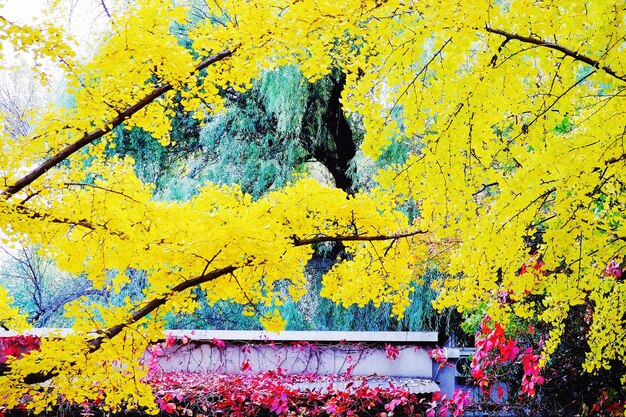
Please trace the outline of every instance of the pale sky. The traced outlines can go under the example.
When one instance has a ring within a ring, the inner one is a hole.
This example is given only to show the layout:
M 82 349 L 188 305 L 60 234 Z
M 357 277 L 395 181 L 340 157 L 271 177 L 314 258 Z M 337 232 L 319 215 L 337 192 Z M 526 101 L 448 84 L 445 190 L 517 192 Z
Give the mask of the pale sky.
M 31 22 L 37 16 L 41 16 L 42 13 L 46 4 L 46 0 L 5 0 L 0 3 L 4 3 L 4 5 L 0 7 L 0 14 L 10 21 L 18 23 L 26 23 Z
M 103 8 L 103 4 L 107 5 L 108 10 L 112 10 L 118 0 L 65 0 L 61 2 L 63 7 L 55 10 L 50 10 L 50 0 L 0 0 L 0 14 L 8 20 L 17 23 L 33 23 L 44 18 L 44 14 L 53 15 L 56 24 L 62 26 L 78 40 L 82 43 L 88 41 L 96 33 L 104 28 L 108 18 Z

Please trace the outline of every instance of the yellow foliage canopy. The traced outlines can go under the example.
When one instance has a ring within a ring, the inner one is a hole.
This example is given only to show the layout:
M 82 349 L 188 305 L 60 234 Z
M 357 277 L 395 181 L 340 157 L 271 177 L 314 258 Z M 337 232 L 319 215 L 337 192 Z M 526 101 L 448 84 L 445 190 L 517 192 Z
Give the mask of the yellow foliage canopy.
M 62 62 L 73 78 L 68 88 L 78 104 L 73 108 L 49 108 L 37 117 L 35 130 L 28 138 L 3 136 L 0 157 L 0 226 L 4 240 L 36 243 L 66 271 L 86 274 L 98 286 L 104 286 L 108 273 L 133 268 L 149 271 L 145 300 L 101 312 L 102 320 L 76 303 L 66 313 L 77 320 L 73 338 L 45 340 L 41 351 L 11 363 L 10 372 L 0 376 L 0 401 L 13 407 L 20 396 L 47 379 L 29 405 L 39 410 L 55 403 L 59 393 L 73 401 L 96 398 L 100 389 L 115 393 L 105 399 L 111 408 L 121 402 L 149 406 L 149 391 L 139 382 L 144 371 L 135 361 L 149 343 L 161 337 L 163 314 L 172 309 L 194 311 L 189 289 L 200 285 L 210 298 L 271 304 L 277 280 L 288 280 L 294 298 L 306 291 L 302 268 L 311 255 L 310 242 L 342 239 L 354 256 L 334 267 L 324 279 L 324 295 L 346 305 L 390 301 L 397 315 L 402 316 L 410 286 L 426 267 L 437 267 L 452 277 L 438 284 L 441 294 L 437 306 L 470 310 L 482 304 L 499 321 L 536 314 L 554 329 L 545 349 L 544 361 L 557 346 L 569 308 L 587 301 L 593 305 L 586 371 L 597 372 L 614 360 L 626 361 L 625 282 L 603 272 L 610 260 L 622 261 L 626 239 L 624 203 L 625 146 L 626 30 L 624 3 L 610 1 L 547 3 L 525 1 L 479 2 L 467 8 L 456 2 L 347 0 L 328 2 L 269 0 L 216 2 L 191 32 L 192 50 L 185 49 L 170 31 L 171 22 L 184 22 L 188 12 L 166 1 L 142 0 L 112 19 L 111 29 L 90 61 L 81 64 L 73 58 L 72 43 L 59 28 L 18 26 L 1 18 L 0 40 L 13 43 L 16 49 Z M 283 65 L 297 65 L 311 82 L 338 67 L 347 75 L 344 108 L 361 116 L 366 133 L 362 149 L 372 159 L 393 141 L 403 141 L 415 149 L 406 164 L 378 172 L 376 188 L 349 196 L 305 178 L 255 201 L 235 187 L 208 185 L 188 202 L 153 201 L 151 184 L 144 184 L 134 175 L 132 159 L 106 158 L 112 128 L 120 124 L 143 129 L 164 145 L 169 144 L 170 117 L 177 95 L 187 111 L 200 118 L 222 109 L 219 91 L 229 87 L 244 91 L 262 72 Z M 540 256 L 548 273 L 531 280 L 518 274 L 519 268 Z M 14 310 L 2 307 L 0 317 L 6 327 L 23 327 Z M 421 213 L 413 222 L 394 207 L 409 200 Z M 499 291 L 510 292 L 515 307 L 496 303 Z M 272 316 L 264 323 L 271 329 L 281 326 L 281 318 Z M 104 372 L 102 364 L 114 358 L 123 363 Z M 8 305 L 8 293 L 0 291 L 1 306 Z M 533 238 L 536 253 L 528 253 Z

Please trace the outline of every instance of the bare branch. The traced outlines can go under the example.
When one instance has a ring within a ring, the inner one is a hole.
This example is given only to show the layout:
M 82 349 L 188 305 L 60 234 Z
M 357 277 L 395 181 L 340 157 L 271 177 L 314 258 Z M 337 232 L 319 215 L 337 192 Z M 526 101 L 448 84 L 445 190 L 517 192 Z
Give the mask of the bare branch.
M 100 2 L 105 13 L 109 19 L 112 19 L 112 17 L 106 5 L 104 0 L 100 0 Z

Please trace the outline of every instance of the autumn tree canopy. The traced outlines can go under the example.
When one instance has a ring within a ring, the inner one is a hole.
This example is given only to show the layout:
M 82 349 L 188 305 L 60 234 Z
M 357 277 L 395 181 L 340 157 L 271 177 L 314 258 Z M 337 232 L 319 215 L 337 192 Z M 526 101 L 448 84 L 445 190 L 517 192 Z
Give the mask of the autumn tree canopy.
M 168 311 L 194 312 L 190 290 L 200 286 L 210 300 L 229 299 L 243 304 L 281 302 L 275 284 L 287 282 L 295 299 L 306 291 L 303 269 L 316 242 L 341 241 L 350 255 L 325 275 L 322 295 L 344 305 L 391 302 L 395 315 L 402 316 L 410 290 L 426 268 L 436 267 L 449 277 L 435 284 L 441 293 L 436 306 L 471 311 L 480 308 L 504 326 L 515 318 L 535 317 L 551 329 L 541 352 L 540 366 L 547 364 L 566 331 L 564 324 L 573 306 L 588 305 L 584 371 L 597 374 L 626 359 L 626 293 L 621 273 L 626 245 L 624 206 L 625 145 L 626 27 L 624 3 L 610 1 L 553 3 L 521 1 L 462 3 L 421 1 L 207 1 L 202 19 L 189 28 L 190 45 L 184 46 L 171 31 L 175 24 L 185 24 L 189 9 L 172 6 L 170 1 L 141 0 L 112 16 L 99 47 L 88 61 L 76 57 L 76 42 L 55 24 L 19 25 L 0 16 L 0 39 L 37 62 L 54 62 L 65 74 L 75 106 L 52 106 L 30 116 L 35 130 L 25 137 L 3 128 L 0 158 L 0 225 L 3 241 L 35 244 L 65 272 L 86 274 L 96 288 L 116 292 L 125 284 L 127 268 L 148 271 L 143 300 L 130 300 L 122 307 L 89 310 L 78 301 L 65 310 L 75 321 L 73 336 L 43 340 L 40 350 L 10 363 L 0 378 L 0 399 L 11 408 L 27 392 L 34 400 L 27 405 L 39 410 L 56 402 L 60 393 L 77 403 L 106 390 L 109 406 L 123 402 L 150 406 L 149 389 L 140 381 L 145 371 L 136 361 L 149 343 L 162 337 L 162 319 Z M 153 186 L 137 179 L 131 158 L 112 157 L 113 128 L 142 129 L 164 146 L 170 145 L 171 117 L 179 106 L 201 122 L 222 111 L 226 91 L 245 91 L 258 76 L 285 66 L 296 66 L 311 83 L 335 71 L 346 76 L 340 100 L 346 115 L 358 116 L 365 134 L 360 150 L 374 161 L 389 144 L 400 142 L 411 147 L 408 162 L 378 171 L 375 186 L 351 195 L 304 177 L 298 179 L 255 200 L 235 186 L 204 185 L 191 200 L 174 202 L 153 199 Z M 0 291 L 0 322 L 7 328 L 21 330 L 27 326 L 5 291 Z M 279 329 L 284 323 L 278 315 L 260 318 L 267 329 Z M 417 216 L 406 216 L 406 205 L 416 208 Z M 541 269 L 541 273 L 521 273 L 530 268 Z M 500 302 L 503 293 L 511 302 Z

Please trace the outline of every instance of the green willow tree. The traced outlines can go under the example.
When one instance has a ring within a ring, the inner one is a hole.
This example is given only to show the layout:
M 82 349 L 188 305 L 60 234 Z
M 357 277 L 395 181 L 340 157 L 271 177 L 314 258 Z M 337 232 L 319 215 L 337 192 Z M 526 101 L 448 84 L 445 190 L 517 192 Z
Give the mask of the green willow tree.
M 110 151 L 111 155 L 130 156 L 137 160 L 136 171 L 141 178 L 156 185 L 157 193 L 172 192 L 178 188 L 191 191 L 208 181 L 225 184 L 238 184 L 246 192 L 258 198 L 270 189 L 282 187 L 293 178 L 305 162 L 318 161 L 329 171 L 337 187 L 348 192 L 353 191 L 355 170 L 352 164 L 363 133 L 358 123 L 348 121 L 339 102 L 345 79 L 344 75 L 328 76 L 311 85 L 295 67 L 284 67 L 262 74 L 249 91 L 239 93 L 229 88 L 222 93 L 226 101 L 226 111 L 201 123 L 177 109 L 172 121 L 172 146 L 164 147 L 155 144 L 151 137 L 137 128 L 126 132 L 122 125 L 116 129 L 115 147 Z M 174 195 L 173 197 L 188 199 L 192 194 Z

